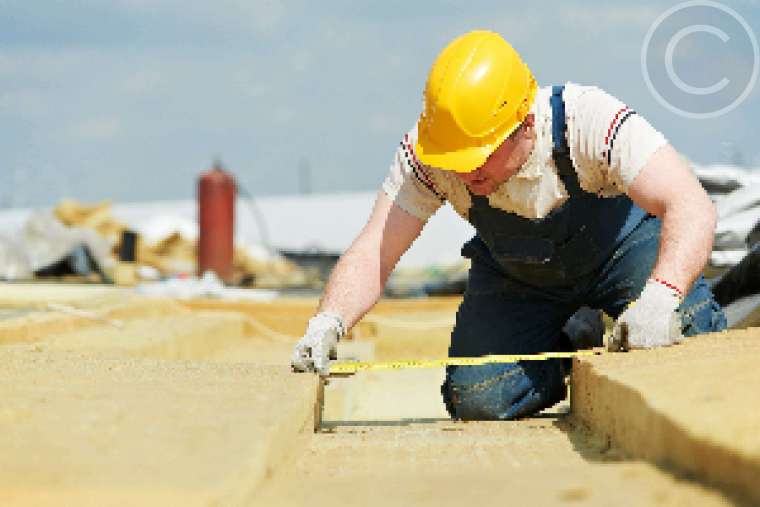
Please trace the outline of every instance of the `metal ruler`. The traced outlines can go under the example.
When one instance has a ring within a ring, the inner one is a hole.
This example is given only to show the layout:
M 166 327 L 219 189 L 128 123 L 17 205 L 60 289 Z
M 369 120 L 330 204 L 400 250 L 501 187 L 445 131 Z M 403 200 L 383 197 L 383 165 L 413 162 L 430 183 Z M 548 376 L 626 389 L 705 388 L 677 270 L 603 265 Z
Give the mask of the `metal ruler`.
M 435 359 L 380 361 L 343 361 L 330 363 L 329 369 L 330 375 L 350 375 L 361 371 L 380 370 L 396 370 L 412 368 L 438 368 L 452 365 L 461 366 L 470 366 L 497 363 L 510 363 L 520 361 L 537 361 L 553 359 L 568 359 L 576 357 L 602 355 L 600 350 L 583 350 L 572 352 L 548 352 L 537 354 L 491 355 L 476 357 L 464 357 Z

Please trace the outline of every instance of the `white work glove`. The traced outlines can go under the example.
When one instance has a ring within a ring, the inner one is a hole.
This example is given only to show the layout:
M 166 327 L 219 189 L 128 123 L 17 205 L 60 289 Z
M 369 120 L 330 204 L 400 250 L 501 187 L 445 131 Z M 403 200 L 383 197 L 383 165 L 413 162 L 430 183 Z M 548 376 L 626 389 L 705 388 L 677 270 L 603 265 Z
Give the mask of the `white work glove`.
M 623 351 L 631 349 L 644 349 L 671 345 L 683 340 L 680 315 L 676 310 L 681 302 L 680 294 L 675 290 L 658 281 L 648 280 L 640 296 L 620 315 L 615 323 L 610 341 L 607 348 L 611 351 Z
M 315 371 L 322 376 L 327 376 L 329 372 L 329 359 L 337 358 L 337 342 L 346 332 L 345 327 L 341 319 L 337 314 L 322 311 L 310 319 L 305 334 L 296 345 L 291 360 L 292 371 Z

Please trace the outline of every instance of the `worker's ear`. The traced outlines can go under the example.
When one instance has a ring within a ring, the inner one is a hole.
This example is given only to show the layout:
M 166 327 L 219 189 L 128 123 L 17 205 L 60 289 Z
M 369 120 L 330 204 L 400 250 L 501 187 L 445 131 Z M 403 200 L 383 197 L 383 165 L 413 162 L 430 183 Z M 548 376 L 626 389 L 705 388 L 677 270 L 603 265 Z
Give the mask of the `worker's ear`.
M 533 138 L 533 129 L 535 122 L 535 117 L 533 113 L 529 113 L 524 119 L 519 126 L 510 136 L 514 140 L 525 138 Z
M 534 113 L 529 113 L 525 118 L 523 121 L 523 127 L 526 132 L 532 130 L 534 126 L 535 122 L 535 117 Z
M 533 134 L 533 129 L 535 121 L 535 117 L 533 113 L 529 113 L 523 120 L 517 128 L 517 129 L 512 132 L 508 138 L 514 141 L 524 138 L 532 138 Z

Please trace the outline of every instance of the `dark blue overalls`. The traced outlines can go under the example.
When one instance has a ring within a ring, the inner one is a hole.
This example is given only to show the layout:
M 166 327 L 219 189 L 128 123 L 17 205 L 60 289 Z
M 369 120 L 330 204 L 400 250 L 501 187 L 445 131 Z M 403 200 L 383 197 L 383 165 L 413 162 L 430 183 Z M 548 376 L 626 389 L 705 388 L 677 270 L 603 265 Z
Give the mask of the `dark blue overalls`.
M 449 352 L 450 357 L 470 357 L 491 354 L 521 354 L 560 350 L 560 333 L 567 320 L 583 305 L 600 309 L 615 319 L 639 295 L 655 264 L 659 243 L 661 224 L 659 219 L 646 213 L 626 196 L 603 198 L 582 190 L 570 157 L 565 135 L 566 126 L 562 86 L 555 86 L 551 97 L 552 117 L 553 158 L 569 196 L 565 203 L 542 219 L 528 219 L 490 206 L 487 197 L 473 195 L 468 217 L 478 234 L 462 248 L 462 254 L 472 260 L 467 289 L 458 312 Z M 445 403 L 452 417 L 463 419 L 511 419 L 533 414 L 565 398 L 564 366 L 560 359 L 476 366 L 449 366 L 442 390 Z M 695 283 L 680 308 L 684 336 L 725 329 L 725 316 L 701 276 Z

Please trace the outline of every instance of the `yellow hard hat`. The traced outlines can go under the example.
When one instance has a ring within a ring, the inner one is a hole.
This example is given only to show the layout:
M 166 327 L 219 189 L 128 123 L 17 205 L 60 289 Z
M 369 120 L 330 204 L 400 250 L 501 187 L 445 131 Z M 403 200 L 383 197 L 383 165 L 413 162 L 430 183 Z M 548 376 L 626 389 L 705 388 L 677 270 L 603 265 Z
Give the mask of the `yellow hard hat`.
M 466 173 L 477 169 L 522 122 L 528 113 L 534 99 L 537 87 L 534 76 L 516 51 L 497 33 L 486 31 L 473 31 L 456 38 L 439 54 L 430 71 L 424 93 L 424 108 L 418 123 L 417 157 L 424 164 L 443 169 Z

